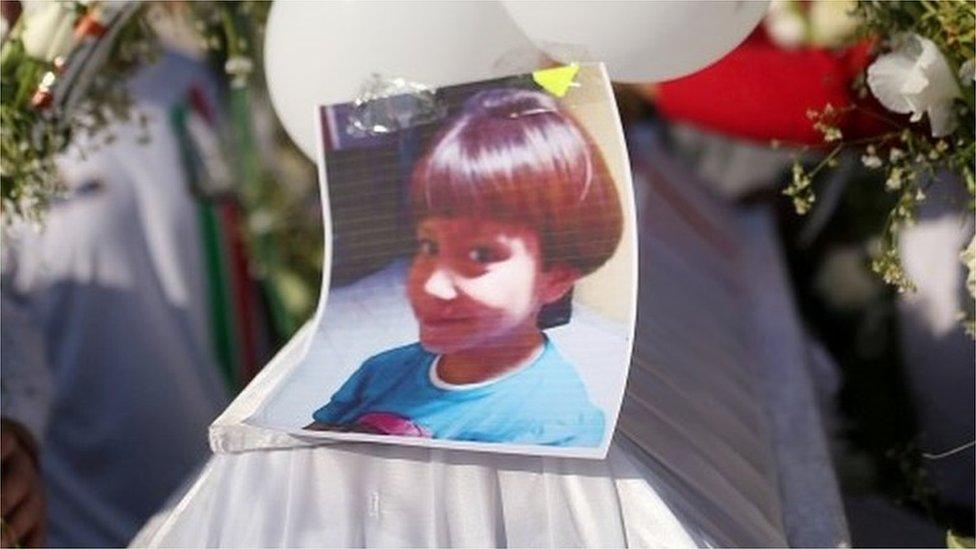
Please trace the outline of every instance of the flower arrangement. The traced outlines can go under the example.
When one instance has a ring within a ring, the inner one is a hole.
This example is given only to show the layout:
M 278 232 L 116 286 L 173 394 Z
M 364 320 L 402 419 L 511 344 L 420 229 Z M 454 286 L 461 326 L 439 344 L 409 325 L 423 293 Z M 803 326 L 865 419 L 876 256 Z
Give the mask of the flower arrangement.
M 47 204 L 63 191 L 54 160 L 80 132 L 92 138 L 83 141 L 96 144 L 112 142 L 112 122 L 144 119 L 133 107 L 124 82 L 137 68 L 153 63 L 162 46 L 154 28 L 159 19 L 182 20 L 176 24 L 192 30 L 201 48 L 224 69 L 229 86 L 225 108 L 231 126 L 222 146 L 235 160 L 234 195 L 245 215 L 245 237 L 251 252 L 253 272 L 266 283 L 276 332 L 286 338 L 314 308 L 321 267 L 321 215 L 308 205 L 317 205 L 314 168 L 276 126 L 259 79 L 251 78 L 261 69 L 254 62 L 271 2 L 252 0 L 228 2 L 159 2 L 75 0 L 26 0 L 20 12 L 7 9 L 15 4 L 5 3 L 0 29 L 0 76 L 3 93 L 0 102 L 0 214 L 5 224 L 18 219 L 42 224 Z M 265 132 L 258 140 L 253 126 L 256 118 Z M 153 127 L 145 126 L 145 141 L 151 141 Z
M 152 60 L 156 52 L 152 30 L 141 15 L 147 7 L 133 3 L 96 3 L 27 1 L 11 26 L 4 17 L 5 29 L 0 57 L 0 85 L 5 90 L 0 96 L 0 211 L 6 219 L 25 217 L 38 220 L 47 202 L 60 191 L 53 158 L 68 145 L 71 134 L 83 132 L 93 135 L 101 133 L 113 119 L 130 119 L 130 102 L 124 87 L 117 84 L 137 67 Z
M 189 17 L 204 47 L 225 58 L 225 68 L 234 88 L 244 87 L 255 66 L 250 56 L 253 34 L 248 28 L 265 23 L 269 2 L 189 2 L 185 3 L 113 2 L 86 0 L 25 0 L 21 10 L 4 9 L 0 58 L 0 83 L 4 90 L 0 103 L 0 157 L 0 210 L 6 222 L 20 217 L 39 221 L 49 200 L 61 191 L 54 164 L 54 157 L 66 148 L 72 135 L 81 132 L 111 140 L 111 132 L 106 131 L 112 121 L 127 120 L 134 116 L 124 82 L 135 69 L 153 62 L 161 46 L 151 23 L 157 17 Z
M 881 245 L 872 262 L 872 270 L 901 292 L 915 288 L 902 267 L 898 246 L 899 229 L 914 222 L 918 205 L 925 200 L 929 185 L 963 185 L 968 193 L 968 208 L 976 211 L 976 89 L 974 85 L 974 55 L 976 51 L 976 4 L 965 0 L 898 2 L 863 0 L 831 7 L 832 18 L 820 15 L 820 23 L 832 32 L 816 32 L 815 15 L 820 4 L 839 4 L 834 2 L 814 2 L 808 11 L 781 6 L 774 8 L 766 29 L 784 44 L 791 40 L 831 46 L 858 40 L 872 40 L 876 57 L 854 84 L 859 97 L 876 100 L 882 108 L 871 110 L 858 104 L 839 107 L 831 105 L 807 112 L 810 121 L 822 136 L 826 151 L 820 162 L 809 168 L 796 160 L 791 183 L 785 190 L 800 215 L 809 211 L 816 199 L 812 181 L 819 172 L 835 167 L 841 152 L 855 152 L 865 167 L 878 172 L 884 182 L 883 190 L 896 198 L 882 230 Z M 884 130 L 867 137 L 847 140 L 836 121 L 854 109 L 874 118 Z M 976 274 L 976 241 L 960 256 L 969 268 L 971 281 Z M 965 321 L 969 333 L 974 333 L 975 326 L 971 311 Z M 969 284 L 970 291 L 976 299 L 976 286 Z

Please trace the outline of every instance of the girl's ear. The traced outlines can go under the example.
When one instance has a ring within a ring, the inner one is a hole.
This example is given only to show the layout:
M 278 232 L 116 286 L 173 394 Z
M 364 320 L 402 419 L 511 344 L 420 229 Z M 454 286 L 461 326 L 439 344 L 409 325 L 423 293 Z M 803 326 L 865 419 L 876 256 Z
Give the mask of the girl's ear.
M 548 304 L 556 302 L 564 296 L 573 286 L 577 280 L 581 277 L 579 269 L 566 264 L 557 264 L 550 267 L 542 272 L 540 282 L 540 296 L 543 304 Z

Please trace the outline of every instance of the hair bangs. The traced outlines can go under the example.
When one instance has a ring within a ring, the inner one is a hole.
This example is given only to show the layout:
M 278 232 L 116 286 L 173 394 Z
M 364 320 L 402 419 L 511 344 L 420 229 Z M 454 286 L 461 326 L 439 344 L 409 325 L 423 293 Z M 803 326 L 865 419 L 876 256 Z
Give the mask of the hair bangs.
M 414 220 L 433 216 L 456 217 L 466 216 L 506 220 L 529 226 L 538 232 L 543 245 L 545 263 L 565 262 L 575 265 L 584 273 L 592 272 L 612 255 L 622 234 L 622 212 L 615 186 L 602 157 L 572 117 L 561 110 L 553 97 L 539 92 L 515 89 L 497 89 L 478 93 L 467 101 L 461 114 L 435 138 L 427 154 L 418 163 L 411 176 L 410 191 Z

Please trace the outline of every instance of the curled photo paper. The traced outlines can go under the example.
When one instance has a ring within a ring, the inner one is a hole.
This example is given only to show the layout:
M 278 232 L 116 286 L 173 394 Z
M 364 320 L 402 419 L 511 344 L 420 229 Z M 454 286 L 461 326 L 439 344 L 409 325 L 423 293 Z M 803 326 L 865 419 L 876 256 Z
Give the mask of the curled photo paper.
M 317 112 L 320 142 L 319 164 L 326 237 L 323 288 L 310 342 L 301 363 L 247 422 L 299 436 L 326 440 L 363 441 L 522 454 L 604 458 L 614 430 L 631 357 L 636 295 L 636 242 L 632 185 L 621 125 L 604 66 L 588 64 L 430 90 L 415 86 L 400 93 L 371 94 L 371 100 L 321 107 Z

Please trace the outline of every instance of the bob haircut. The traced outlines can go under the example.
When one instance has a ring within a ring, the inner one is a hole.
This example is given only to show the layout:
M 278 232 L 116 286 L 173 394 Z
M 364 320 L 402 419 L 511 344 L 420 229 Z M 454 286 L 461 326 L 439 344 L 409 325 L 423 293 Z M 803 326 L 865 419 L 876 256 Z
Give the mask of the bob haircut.
M 418 162 L 411 175 L 410 190 L 414 220 L 419 221 L 432 216 L 456 217 L 467 216 L 511 221 L 536 230 L 541 241 L 544 269 L 562 263 L 577 268 L 582 276 L 592 273 L 612 256 L 622 236 L 622 212 L 617 190 L 600 152 L 577 122 L 548 94 L 524 89 L 500 88 L 477 93 L 466 101 L 460 114 L 435 137 L 426 155 Z

